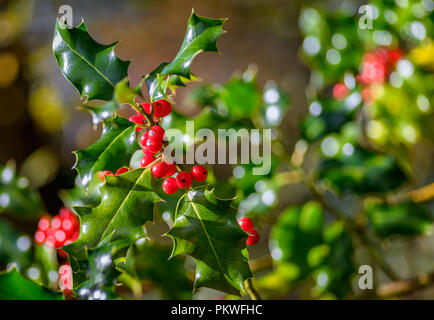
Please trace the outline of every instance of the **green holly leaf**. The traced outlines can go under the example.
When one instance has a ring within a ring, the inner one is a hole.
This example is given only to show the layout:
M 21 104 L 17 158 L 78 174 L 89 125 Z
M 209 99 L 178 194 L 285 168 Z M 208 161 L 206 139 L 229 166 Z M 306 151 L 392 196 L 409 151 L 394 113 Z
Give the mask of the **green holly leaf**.
M 86 149 L 75 152 L 77 159 L 74 167 L 77 171 L 83 184 L 86 190 L 95 173 L 104 170 L 109 170 L 114 172 L 121 167 L 129 164 L 130 158 L 137 148 L 135 137 L 135 125 L 131 122 L 118 116 L 113 119 L 105 122 L 103 133 L 99 140 Z
M 191 78 L 190 68 L 193 60 L 200 52 L 218 52 L 216 43 L 218 38 L 223 32 L 222 25 L 228 19 L 215 19 L 203 17 L 196 15 L 194 11 L 193 11 L 187 24 L 187 28 L 184 40 L 178 53 L 171 63 L 165 66 L 161 73 L 163 75 L 171 75 L 173 74 L 181 76 L 187 79 Z
M 72 265 L 74 278 L 73 277 L 74 287 L 77 287 L 76 293 L 79 299 L 99 300 L 116 299 L 114 288 L 117 280 L 121 272 L 117 270 L 117 264 L 119 260 L 123 260 L 126 254 L 126 248 L 129 246 L 130 242 L 126 240 L 118 240 L 110 243 L 106 243 L 95 249 L 88 251 L 86 259 L 80 261 L 79 264 Z M 82 282 L 77 286 L 80 278 L 79 275 L 86 278 L 86 281 Z
M 59 300 L 63 299 L 63 295 L 59 292 L 48 289 L 44 287 L 40 286 L 34 282 L 24 277 L 14 268 L 13 269 L 5 272 L 0 273 L 0 300 Z
M 115 115 L 116 110 L 120 108 L 119 107 L 118 103 L 113 100 L 111 100 L 102 105 L 98 106 L 82 106 L 81 108 L 85 110 L 90 112 L 92 116 L 92 121 L 94 125 L 106 120 L 112 119 Z
M 173 227 L 167 234 L 174 242 L 173 256 L 184 254 L 192 256 L 196 263 L 196 277 L 193 290 L 203 287 L 209 287 L 232 294 L 239 295 L 243 292 L 243 281 L 252 276 L 248 263 L 248 255 L 246 247 L 247 234 L 240 229 L 236 220 L 236 210 L 231 206 L 232 200 L 223 200 L 216 197 L 213 190 L 208 190 L 207 186 L 202 186 L 193 189 L 187 193 L 180 200 L 176 214 L 176 219 Z
M 162 199 L 155 192 L 153 186 L 151 173 L 149 169 L 139 168 L 117 176 L 106 176 L 106 183 L 100 188 L 101 196 L 101 203 L 95 208 L 78 207 L 74 208 L 80 217 L 80 236 L 76 241 L 64 248 L 75 260 L 82 260 L 86 258 L 86 251 L 100 246 L 106 238 L 110 236 L 111 241 L 122 239 L 126 239 L 132 241 L 146 236 L 144 225 L 147 221 L 153 220 L 153 214 L 154 204 Z
M 16 173 L 15 163 L 10 161 L 4 167 L 0 167 L 0 213 L 5 211 L 16 214 L 21 217 L 27 219 L 37 219 L 43 210 L 43 205 L 39 193 L 29 187 L 29 181 L 23 177 L 19 177 Z
M 408 203 L 391 206 L 384 204 L 377 204 L 368 202 L 365 207 L 365 211 L 368 216 L 369 217 L 375 231 L 379 236 L 385 238 L 394 235 L 410 236 L 421 235 L 430 235 L 433 230 L 433 220 L 429 212 L 424 205 L 413 203 Z
M 85 97 L 90 100 L 94 99 L 111 100 L 116 83 L 127 76 L 127 71 L 130 61 L 124 61 L 118 58 L 115 54 L 115 47 L 117 43 L 106 45 L 101 44 L 95 41 L 89 34 L 83 21 L 77 28 L 67 28 L 57 20 L 54 32 L 53 45 L 53 51 L 56 59 L 63 74 L 74 86 L 79 92 L 81 97 Z
M 187 24 L 187 28 L 185 37 L 180 49 L 173 61 L 169 63 L 165 62 L 161 64 L 144 78 L 147 85 L 150 98 L 153 101 L 164 98 L 168 99 L 167 89 L 173 90 L 177 87 L 184 87 L 186 83 L 198 79 L 191 74 L 190 69 L 193 59 L 201 52 L 218 52 L 216 43 L 218 38 L 223 32 L 222 25 L 228 19 L 215 19 L 198 16 L 193 11 Z

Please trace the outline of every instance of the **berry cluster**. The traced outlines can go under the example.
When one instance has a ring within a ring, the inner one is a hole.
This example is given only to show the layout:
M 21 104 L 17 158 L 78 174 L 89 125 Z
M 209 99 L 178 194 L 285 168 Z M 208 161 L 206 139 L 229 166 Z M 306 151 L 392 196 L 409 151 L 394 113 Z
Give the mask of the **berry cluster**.
M 70 244 L 78 238 L 79 234 L 79 225 L 80 227 L 79 219 L 69 210 L 65 208 L 62 208 L 57 216 L 52 217 L 46 216 L 41 218 L 38 224 L 38 229 L 35 234 L 35 242 L 40 245 L 45 244 L 54 248 L 58 248 Z M 64 254 L 63 250 L 58 253 L 60 254 Z
M 247 246 L 248 245 L 252 245 L 256 244 L 259 240 L 259 235 L 257 231 L 253 228 L 254 226 L 253 222 L 250 218 L 246 217 L 243 217 L 238 220 L 238 223 L 243 230 L 250 235 L 246 241 Z
M 398 61 L 404 55 L 400 49 L 392 49 L 378 48 L 374 51 L 365 53 L 362 59 L 361 72 L 356 78 L 357 82 L 363 86 L 362 95 L 363 101 L 367 102 L 371 102 L 374 98 L 372 90 L 370 86 L 374 84 L 383 83 L 386 78 Z M 349 94 L 349 89 L 344 85 L 346 84 L 340 82 L 335 85 L 333 89 L 333 95 L 336 100 L 344 100 Z
M 199 165 L 195 165 L 190 172 L 182 171 L 178 173 L 178 166 L 173 162 L 163 161 L 162 150 L 164 145 L 165 131 L 162 127 L 157 124 L 142 133 L 139 140 L 144 155 L 140 162 L 140 167 L 147 167 L 152 165 L 151 171 L 154 176 L 159 179 L 165 178 L 162 184 L 163 191 L 167 194 L 172 194 L 177 192 L 180 188 L 185 189 L 191 187 L 193 181 L 202 182 L 206 180 L 208 174 L 207 169 Z M 161 118 L 170 114 L 172 107 L 168 101 L 161 99 L 152 104 L 148 103 L 142 103 L 141 105 L 146 114 L 152 115 L 155 122 L 158 123 Z M 146 118 L 141 113 L 128 118 L 137 125 L 136 132 L 140 131 L 144 131 Z M 105 181 L 104 175 L 117 175 L 128 171 L 128 168 L 122 167 L 114 174 L 110 171 L 100 171 L 99 176 L 102 181 Z

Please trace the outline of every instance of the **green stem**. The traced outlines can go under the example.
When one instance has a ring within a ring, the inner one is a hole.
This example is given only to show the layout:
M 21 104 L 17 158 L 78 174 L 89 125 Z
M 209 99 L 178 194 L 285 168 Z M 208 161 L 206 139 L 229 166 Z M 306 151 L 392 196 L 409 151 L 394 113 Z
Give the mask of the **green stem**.
M 252 300 L 262 300 L 259 294 L 254 287 L 253 284 L 252 278 L 250 278 L 246 280 L 244 284 L 245 288 L 251 299 Z

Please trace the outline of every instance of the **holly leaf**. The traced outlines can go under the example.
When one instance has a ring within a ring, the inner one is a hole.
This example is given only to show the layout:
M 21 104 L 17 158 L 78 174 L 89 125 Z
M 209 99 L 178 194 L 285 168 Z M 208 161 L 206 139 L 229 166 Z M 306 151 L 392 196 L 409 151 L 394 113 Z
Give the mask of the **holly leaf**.
M 44 287 L 40 286 L 34 282 L 24 277 L 14 268 L 13 269 L 5 272 L 0 273 L 0 300 L 59 300 L 63 299 L 63 295 L 59 292 L 48 289 Z
M 218 52 L 216 43 L 218 38 L 223 32 L 222 25 L 228 19 L 215 19 L 203 17 L 196 15 L 194 11 L 193 11 L 187 24 L 187 28 L 184 40 L 178 53 L 171 63 L 165 66 L 161 73 L 163 75 L 169 75 L 173 74 L 181 76 L 187 79 L 191 78 L 190 68 L 193 60 L 200 52 Z
M 187 24 L 187 28 L 184 40 L 179 51 L 171 63 L 165 62 L 161 64 L 144 78 L 147 85 L 150 99 L 153 101 L 167 97 L 167 89 L 173 90 L 180 86 L 184 87 L 187 82 L 198 79 L 192 75 L 190 69 L 193 59 L 201 52 L 218 52 L 216 43 L 218 38 L 223 32 L 222 25 L 228 19 L 215 19 L 198 16 L 193 11 Z
M 130 61 L 124 61 L 118 58 L 115 54 L 115 47 L 118 42 L 108 45 L 104 45 L 97 42 L 90 36 L 83 21 L 77 28 L 67 28 L 57 20 L 54 32 L 53 43 L 53 53 L 63 74 L 74 86 L 79 92 L 81 97 L 85 97 L 90 100 L 94 99 L 111 100 L 116 83 L 127 76 L 127 71 Z
M 116 111 L 119 107 L 118 103 L 113 100 L 111 100 L 102 105 L 98 106 L 82 106 L 81 108 L 85 110 L 90 112 L 92 116 L 92 121 L 94 125 L 98 124 L 102 121 L 108 120 L 114 117 Z
M 99 140 L 86 149 L 75 152 L 76 156 L 76 163 L 74 166 L 78 173 L 85 189 L 87 189 L 90 182 L 95 173 L 105 170 L 115 171 L 121 167 L 129 164 L 129 160 L 137 148 L 135 141 L 135 125 L 131 122 L 118 116 L 111 120 L 104 122 L 104 129 L 102 135 Z
M 126 249 L 130 243 L 126 240 L 118 240 L 110 243 L 106 243 L 100 247 L 88 252 L 86 259 L 80 261 L 78 270 L 73 267 L 73 274 L 79 272 L 87 279 L 78 286 L 77 290 L 77 297 L 80 299 L 97 300 L 116 299 L 114 288 L 117 279 L 121 272 L 117 270 L 116 266 L 118 259 L 122 260 L 126 253 Z M 74 276 L 74 286 L 76 286 L 76 279 Z
M 237 210 L 231 206 L 232 200 L 223 200 L 216 197 L 213 190 L 208 190 L 207 186 L 203 186 L 192 189 L 180 199 L 173 228 L 166 234 L 173 239 L 174 247 L 172 257 L 182 254 L 187 254 L 193 257 L 196 263 L 196 278 L 194 284 L 194 290 L 203 287 L 208 287 L 236 295 L 243 293 L 243 281 L 252 276 L 248 263 L 248 256 L 246 245 L 247 234 L 241 230 L 235 218 Z
M 29 188 L 29 181 L 24 177 L 19 177 L 16 173 L 15 163 L 10 160 L 4 167 L 0 167 L 0 213 L 5 211 L 16 214 L 25 219 L 34 219 L 38 218 L 43 209 L 42 201 L 38 192 Z
M 122 239 L 126 239 L 132 241 L 146 236 L 144 225 L 147 221 L 153 220 L 153 212 L 154 204 L 162 199 L 155 193 L 152 182 L 152 176 L 149 169 L 139 168 L 117 176 L 106 176 L 106 183 L 100 188 L 101 196 L 101 202 L 96 208 L 76 207 L 74 209 L 80 217 L 80 234 L 77 240 L 63 249 L 76 260 L 82 260 L 86 259 L 86 251 L 100 246 L 106 238 L 110 236 L 111 241 Z

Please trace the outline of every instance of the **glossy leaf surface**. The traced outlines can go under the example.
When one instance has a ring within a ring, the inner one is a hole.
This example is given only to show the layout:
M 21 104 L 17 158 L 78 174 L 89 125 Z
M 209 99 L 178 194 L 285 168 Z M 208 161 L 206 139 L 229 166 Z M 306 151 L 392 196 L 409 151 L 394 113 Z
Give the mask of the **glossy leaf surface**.
M 208 190 L 206 185 L 192 189 L 181 199 L 176 214 L 176 219 L 173 227 L 168 234 L 173 240 L 174 246 L 172 255 L 185 254 L 192 256 L 196 263 L 196 277 L 194 285 L 195 290 L 201 287 L 208 287 L 237 295 L 243 292 L 243 281 L 252 276 L 247 262 L 248 258 L 246 246 L 247 234 L 240 229 L 236 220 L 236 210 L 231 205 L 232 200 L 226 200 L 218 199 L 212 190 Z

